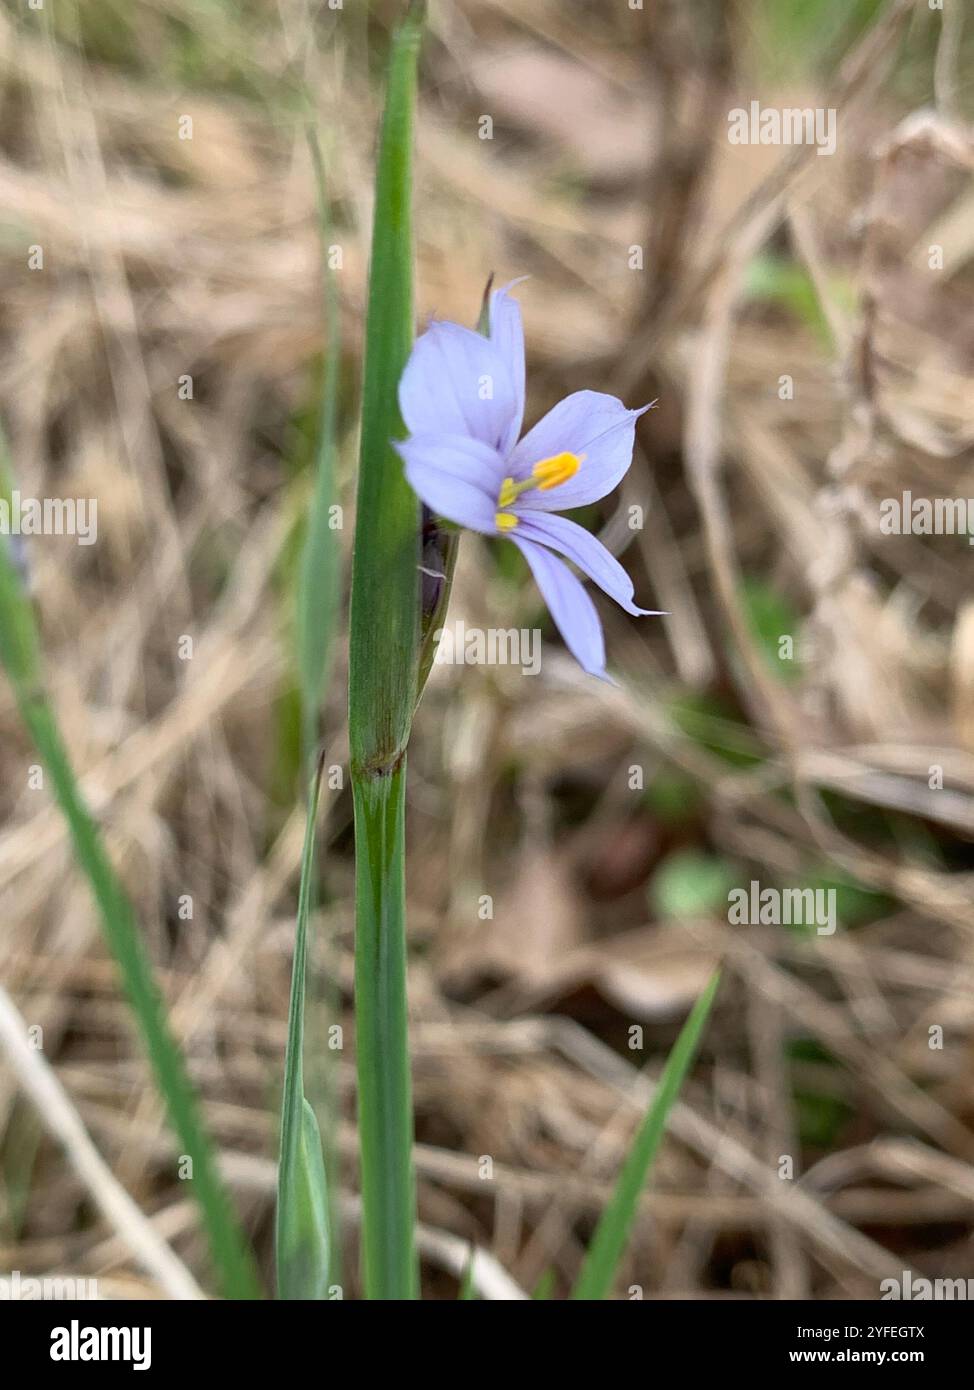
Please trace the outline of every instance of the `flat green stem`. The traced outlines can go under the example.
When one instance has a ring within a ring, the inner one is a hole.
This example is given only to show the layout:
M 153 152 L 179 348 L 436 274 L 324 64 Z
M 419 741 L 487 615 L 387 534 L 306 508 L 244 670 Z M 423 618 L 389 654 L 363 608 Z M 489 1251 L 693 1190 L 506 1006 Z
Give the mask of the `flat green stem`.
M 378 159 L 367 322 L 356 530 L 352 575 L 349 674 L 349 732 L 356 843 L 356 1025 L 363 1216 L 362 1247 L 366 1296 L 371 1299 L 412 1299 L 418 1295 L 418 1273 L 414 1243 L 415 1203 L 407 1017 L 404 860 L 405 752 L 416 700 L 420 627 L 420 510 L 392 441 L 403 436 L 396 392 L 413 340 L 412 235 L 412 152 L 418 57 L 425 6 L 413 4 L 393 39 Z
M 352 783 L 357 833 L 356 894 L 358 907 L 355 964 L 356 1027 L 363 1212 L 362 1237 L 366 1296 L 371 1299 L 409 1300 L 418 1296 L 418 1273 L 414 1241 L 415 1185 L 412 1158 L 413 1131 L 406 989 L 404 837 L 406 758 L 388 777 L 355 776 Z

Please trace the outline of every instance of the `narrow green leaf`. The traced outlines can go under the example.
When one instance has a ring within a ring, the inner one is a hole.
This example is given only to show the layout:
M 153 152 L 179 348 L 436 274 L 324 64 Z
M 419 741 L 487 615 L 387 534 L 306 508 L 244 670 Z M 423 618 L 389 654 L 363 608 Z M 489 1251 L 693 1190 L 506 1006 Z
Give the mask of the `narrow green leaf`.
M 713 977 L 692 1010 L 670 1054 L 652 1101 L 621 1172 L 614 1192 L 599 1221 L 571 1297 L 576 1300 L 602 1300 L 609 1294 L 635 1218 L 640 1195 L 645 1186 L 664 1133 L 669 1112 L 679 1093 L 696 1052 L 719 984 L 719 971 Z
M 355 989 L 364 1284 L 369 1299 L 412 1299 L 418 1295 L 418 1268 L 415 1249 L 415 1183 L 412 1160 L 413 1131 L 407 1025 L 404 854 L 405 753 L 416 696 L 420 617 L 420 510 L 391 441 L 404 433 L 397 405 L 397 387 L 411 347 L 413 332 L 411 173 L 418 53 L 426 5 L 413 3 L 393 39 L 378 157 L 366 340 L 360 462 L 350 624 L 349 724 L 356 845 L 356 918 Z
M 405 436 L 396 398 L 398 385 L 410 351 L 414 331 L 411 210 L 413 129 L 419 47 L 425 6 L 414 5 L 393 38 L 377 169 L 363 388 L 361 444 L 350 620 L 350 743 L 353 769 L 382 775 L 405 749 L 415 701 L 420 616 L 419 591 L 420 534 L 418 500 L 406 480 L 402 463 L 390 441 Z
M 318 740 L 317 719 L 331 669 L 341 574 L 340 531 L 331 525 L 331 507 L 336 504 L 337 444 L 337 411 L 341 348 L 341 318 L 336 275 L 328 266 L 327 251 L 330 242 L 328 201 L 324 165 L 316 129 L 310 123 L 307 131 L 317 193 L 319 238 L 322 252 L 323 314 L 325 329 L 325 357 L 312 498 L 298 570 L 296 639 L 298 680 L 301 699 L 302 755 L 304 768 L 311 768 Z
M 342 339 L 338 272 L 329 265 L 332 231 L 325 163 L 310 99 L 307 138 L 315 180 L 323 289 L 324 365 L 312 495 L 298 568 L 295 636 L 300 710 L 301 768 L 310 773 L 315 760 L 320 734 L 319 714 L 327 693 L 332 670 L 342 578 L 341 530 L 332 525 L 332 509 L 338 502 L 338 408 Z M 339 1013 L 339 989 L 332 971 L 319 978 L 312 974 L 307 986 L 312 998 L 308 1091 L 321 1118 L 325 1137 L 322 1155 L 326 1173 L 338 1171 L 337 1129 L 337 1055 L 324 1041 L 329 1024 Z M 336 1191 L 331 1191 L 328 1216 L 330 1283 L 341 1283 L 341 1213 Z M 340 131 L 329 130 L 329 150 L 334 151 L 341 138 Z M 320 883 L 313 884 L 315 904 Z
M 278 1294 L 282 1300 L 327 1300 L 329 1283 L 330 1237 L 329 1195 L 325 1170 L 321 1137 L 315 1113 L 307 1099 L 302 1096 L 299 1101 L 297 1141 L 286 1168 L 282 1163 L 280 1174 L 280 1187 L 285 1194 L 279 1201 L 277 1223 Z
M 200 1115 L 197 1098 L 181 1052 L 169 1028 L 162 1000 L 131 904 L 110 862 L 98 828 L 82 797 L 43 683 L 39 641 L 32 607 L 12 556 L 8 536 L 0 534 L 0 656 L 15 693 L 18 708 L 50 777 L 54 795 L 69 828 L 76 863 L 86 877 L 99 910 L 104 936 L 120 970 L 122 983 L 183 1154 L 192 1159 L 191 1192 L 198 1202 L 222 1292 L 229 1298 L 255 1298 L 261 1296 L 252 1254 L 238 1225 L 230 1199 L 218 1173 L 214 1154 Z M 9 499 L 6 463 L 0 458 L 0 493 Z
M 319 761 L 311 787 L 302 856 L 291 989 L 282 1110 L 276 1229 L 277 1282 L 279 1298 L 293 1300 L 323 1299 L 327 1297 L 329 1258 L 328 1197 L 320 1134 L 314 1113 L 304 1095 L 303 1064 L 305 989 L 309 916 L 314 884 L 314 841 L 322 771 Z

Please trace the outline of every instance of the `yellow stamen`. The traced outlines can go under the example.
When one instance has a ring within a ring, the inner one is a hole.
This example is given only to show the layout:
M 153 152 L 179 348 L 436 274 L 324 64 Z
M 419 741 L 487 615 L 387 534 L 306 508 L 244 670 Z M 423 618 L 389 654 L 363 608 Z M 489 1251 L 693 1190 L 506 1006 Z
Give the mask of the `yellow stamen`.
M 537 481 L 538 490 L 549 490 L 562 485 L 578 472 L 582 462 L 582 458 L 570 452 L 563 452 L 534 464 L 532 471 L 533 478 Z
M 506 477 L 502 483 L 498 497 L 498 506 L 502 508 L 509 507 L 517 497 L 518 491 L 512 477 Z
M 498 492 L 497 504 L 499 509 L 495 514 L 495 524 L 500 532 L 513 530 L 518 524 L 518 517 L 507 510 L 524 492 L 534 490 L 551 490 L 566 482 L 578 472 L 585 457 L 568 452 L 564 452 L 536 463 L 528 477 L 516 483 L 512 477 L 505 477 Z

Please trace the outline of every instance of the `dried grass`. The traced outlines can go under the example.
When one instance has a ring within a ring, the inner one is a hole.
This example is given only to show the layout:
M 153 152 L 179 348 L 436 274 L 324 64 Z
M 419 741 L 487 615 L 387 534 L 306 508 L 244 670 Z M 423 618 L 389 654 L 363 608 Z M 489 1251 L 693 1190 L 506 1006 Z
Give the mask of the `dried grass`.
M 840 106 L 842 138 L 835 159 L 727 144 L 726 109 L 757 93 L 754 7 L 691 7 L 648 3 L 643 14 L 498 0 L 435 8 L 418 148 L 421 311 L 470 320 L 486 273 L 532 275 L 522 292 L 532 372 L 530 415 L 582 384 L 661 402 L 645 422 L 624 500 L 649 506 L 648 527 L 626 553 L 638 586 L 673 614 L 639 624 L 605 613 L 624 690 L 597 687 L 548 644 L 540 677 L 478 667 L 438 669 L 420 711 L 411 760 L 413 1003 L 419 1176 L 429 1296 L 453 1296 L 460 1237 L 486 1247 L 522 1290 L 552 1269 L 565 1287 L 646 1099 L 632 1056 L 655 1068 L 717 955 L 730 966 L 697 1076 L 678 1109 L 622 1280 L 656 1296 L 873 1297 L 888 1274 L 973 1275 L 974 1153 L 969 1075 L 974 1033 L 974 636 L 964 541 L 878 534 L 878 500 L 901 493 L 974 497 L 972 130 L 962 122 L 956 33 L 940 49 L 936 107 L 917 115 L 933 75 L 894 82 L 896 55 L 932 41 L 898 2 L 807 102 Z M 318 106 L 341 248 L 348 472 L 362 321 L 375 101 L 365 64 L 382 46 L 381 25 L 335 49 L 332 15 L 298 0 L 202 32 L 210 74 L 195 85 L 174 67 L 173 23 L 196 15 L 182 0 L 159 0 L 134 27 L 125 61 L 83 60 L 67 35 L 0 14 L 0 244 L 6 293 L 0 316 L 0 406 L 25 494 L 98 496 L 99 545 L 37 542 L 29 555 L 54 692 L 68 743 L 136 903 L 246 1219 L 268 1269 L 274 1135 L 301 829 L 285 754 L 292 662 L 286 555 L 308 492 L 299 421 L 312 407 L 321 342 L 313 185 L 303 137 L 302 75 Z M 26 783 L 30 756 L 7 688 L 0 688 L 0 971 L 105 1158 L 190 1269 L 201 1271 L 202 1245 L 172 1166 L 162 1121 L 55 809 Z M 106 1292 L 159 1292 L 86 1205 L 86 1191 L 0 1071 L 0 1114 L 8 1182 L 0 1267 L 99 1274 Z M 690 843 L 761 874 L 801 878 L 829 863 L 886 895 L 886 905 L 858 930 L 811 939 L 705 915 L 673 922 L 647 904 L 646 882 L 674 848 Z M 327 807 L 322 969 L 337 974 L 350 1037 L 351 868 L 348 795 L 334 792 Z M 488 626 L 533 625 L 538 602 L 471 536 L 461 554 L 453 615 Z M 786 683 L 769 666 L 741 597 L 742 575 L 772 582 L 802 618 L 803 656 Z M 792 254 L 816 292 L 823 329 L 748 292 L 746 266 L 767 248 Z M 629 766 L 679 771 L 695 802 L 675 830 L 628 790 Z M 672 712 L 677 691 L 719 695 L 731 714 L 693 739 Z M 339 1064 L 350 1254 L 354 1255 L 353 1067 Z M 344 759 L 343 652 L 324 718 L 329 763 Z M 799 1091 L 843 1118 L 821 1144 L 800 1135 Z M 735 767 L 717 749 L 742 738 L 761 760 Z M 477 1277 L 494 1297 L 511 1292 L 491 1264 Z M 605 514 L 608 535 L 631 542 L 624 517 Z M 44 246 L 44 273 L 26 270 L 27 245 Z M 796 1156 L 797 1182 L 778 1179 L 779 1155 Z M 646 271 L 627 268 L 630 245 L 646 245 Z M 645 1054 L 626 1050 L 631 1026 L 645 1030 Z M 945 270 L 928 270 L 932 242 L 945 246 Z M 793 87 L 765 88 L 762 99 L 789 104 Z M 778 399 L 779 373 L 795 378 L 794 400 Z M 181 374 L 194 377 L 193 403 L 176 398 Z M 493 113 L 494 140 L 476 138 L 483 111 Z M 477 917 L 483 893 L 495 897 L 495 921 Z M 177 116 L 189 112 L 195 137 L 177 139 Z

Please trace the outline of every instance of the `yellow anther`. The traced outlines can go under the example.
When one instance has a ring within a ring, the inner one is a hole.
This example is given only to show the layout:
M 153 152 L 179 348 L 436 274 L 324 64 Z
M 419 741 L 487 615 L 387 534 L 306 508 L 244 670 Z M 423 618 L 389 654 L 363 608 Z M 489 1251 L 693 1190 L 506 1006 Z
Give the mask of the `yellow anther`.
M 500 532 L 512 531 L 518 524 L 518 516 L 507 509 L 511 507 L 523 493 L 535 490 L 550 490 L 566 482 L 578 472 L 584 458 L 569 452 L 564 452 L 536 463 L 529 476 L 517 482 L 511 477 L 505 477 L 499 489 L 497 501 L 498 510 L 495 514 L 495 524 Z
M 518 491 L 512 477 L 506 477 L 501 486 L 498 497 L 498 506 L 505 509 L 511 505 L 518 495 Z
M 577 473 L 582 463 L 582 458 L 570 452 L 563 452 L 538 462 L 532 469 L 532 475 L 536 482 L 539 490 L 550 490 L 563 484 Z

